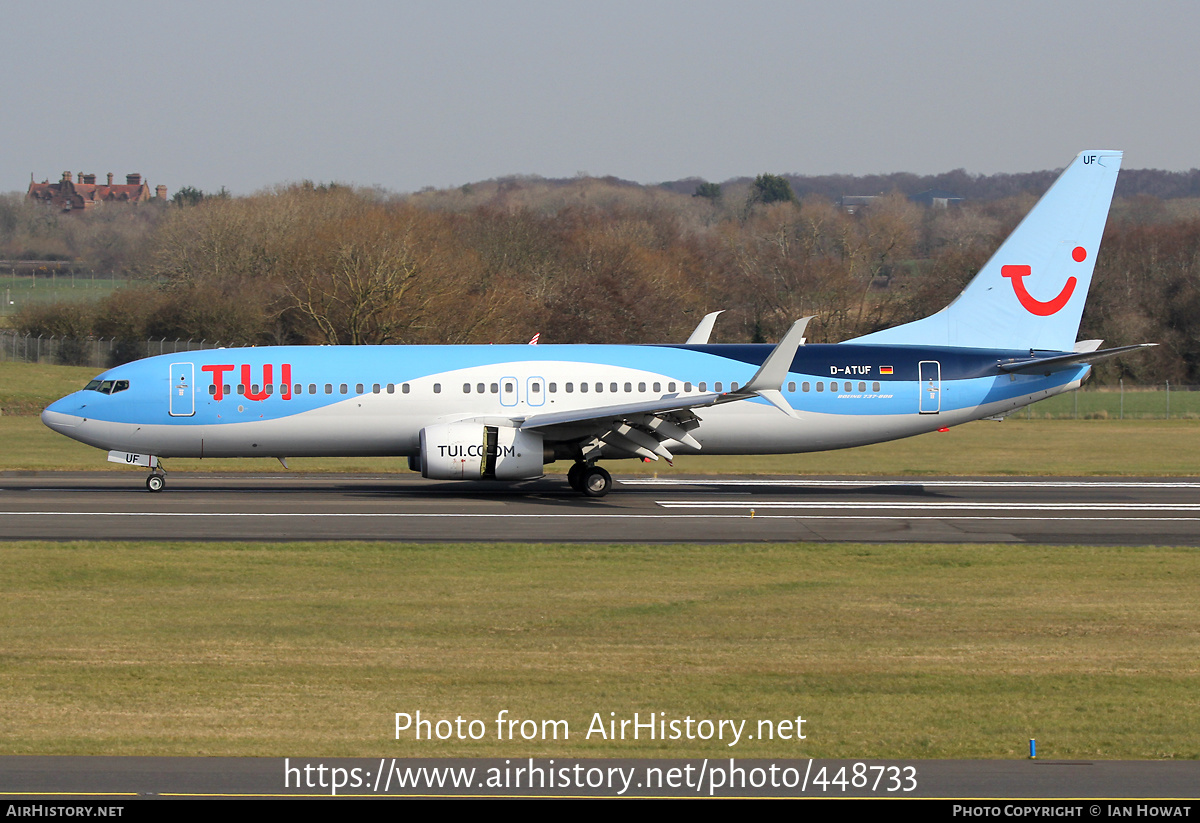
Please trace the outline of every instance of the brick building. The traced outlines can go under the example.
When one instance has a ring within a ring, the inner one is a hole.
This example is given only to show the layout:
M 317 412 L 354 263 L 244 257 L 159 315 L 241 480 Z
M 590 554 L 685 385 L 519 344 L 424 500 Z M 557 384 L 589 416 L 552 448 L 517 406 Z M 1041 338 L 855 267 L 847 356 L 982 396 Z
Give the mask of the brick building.
M 51 206 L 63 212 L 87 212 L 101 203 L 134 203 L 148 201 L 152 196 L 148 183 L 143 182 L 140 174 L 127 174 L 123 185 L 114 183 L 114 175 L 108 172 L 107 183 L 96 183 L 96 175 L 80 173 L 74 181 L 71 171 L 65 171 L 60 181 L 53 183 L 46 181 L 39 183 L 33 182 L 32 174 L 27 195 L 28 199 Z M 166 186 L 158 185 L 153 196 L 162 200 L 166 199 Z

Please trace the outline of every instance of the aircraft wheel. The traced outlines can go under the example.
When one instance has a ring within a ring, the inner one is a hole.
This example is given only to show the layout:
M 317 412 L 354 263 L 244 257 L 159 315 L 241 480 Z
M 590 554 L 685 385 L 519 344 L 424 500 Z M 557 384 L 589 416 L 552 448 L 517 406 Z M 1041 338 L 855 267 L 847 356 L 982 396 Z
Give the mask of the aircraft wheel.
M 610 474 L 602 468 L 595 466 L 587 470 L 583 476 L 583 493 L 590 497 L 602 497 L 610 491 L 612 486 L 612 479 Z
M 146 486 L 149 492 L 161 492 L 165 485 L 165 479 L 162 475 L 156 474 L 151 474 L 146 481 Z
M 569 470 L 567 476 L 568 483 L 573 490 L 580 492 L 584 491 L 583 481 L 584 473 L 587 469 L 586 464 L 577 462 Z

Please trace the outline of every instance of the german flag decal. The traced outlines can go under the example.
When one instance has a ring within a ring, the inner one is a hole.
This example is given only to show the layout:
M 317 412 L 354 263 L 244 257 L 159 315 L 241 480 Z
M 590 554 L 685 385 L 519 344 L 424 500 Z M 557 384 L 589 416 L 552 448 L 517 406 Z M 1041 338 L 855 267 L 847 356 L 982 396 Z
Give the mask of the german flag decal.
M 883 375 L 893 375 L 893 366 L 880 366 L 880 373 Z

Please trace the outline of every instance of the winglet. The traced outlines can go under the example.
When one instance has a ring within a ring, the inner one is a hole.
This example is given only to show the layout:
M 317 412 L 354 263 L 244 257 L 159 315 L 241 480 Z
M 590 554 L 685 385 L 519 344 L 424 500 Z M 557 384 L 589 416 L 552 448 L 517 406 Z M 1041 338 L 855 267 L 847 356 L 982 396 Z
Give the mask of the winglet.
M 708 343 L 717 318 L 725 310 L 720 310 L 705 315 L 685 343 L 688 345 L 699 345 Z
M 760 368 L 747 384 L 734 394 L 743 396 L 748 395 L 756 395 L 766 400 L 793 418 L 799 418 L 782 395 L 782 387 L 798 349 L 805 342 L 804 333 L 813 316 L 807 316 L 796 321 L 773 351 L 768 356 Z M 741 399 L 741 397 L 733 397 L 730 399 Z

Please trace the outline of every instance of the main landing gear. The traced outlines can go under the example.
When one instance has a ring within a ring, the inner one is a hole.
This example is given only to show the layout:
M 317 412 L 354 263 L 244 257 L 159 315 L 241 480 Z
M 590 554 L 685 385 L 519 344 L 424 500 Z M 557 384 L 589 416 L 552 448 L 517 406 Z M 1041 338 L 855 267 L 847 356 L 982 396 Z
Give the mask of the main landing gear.
M 611 490 L 613 481 L 611 475 L 604 469 L 598 466 L 577 461 L 568 472 L 567 478 L 570 485 L 573 489 L 589 497 L 603 497 Z
M 153 493 L 161 492 L 165 486 L 165 480 L 166 472 L 160 467 L 156 467 L 146 479 L 146 486 L 147 490 Z

